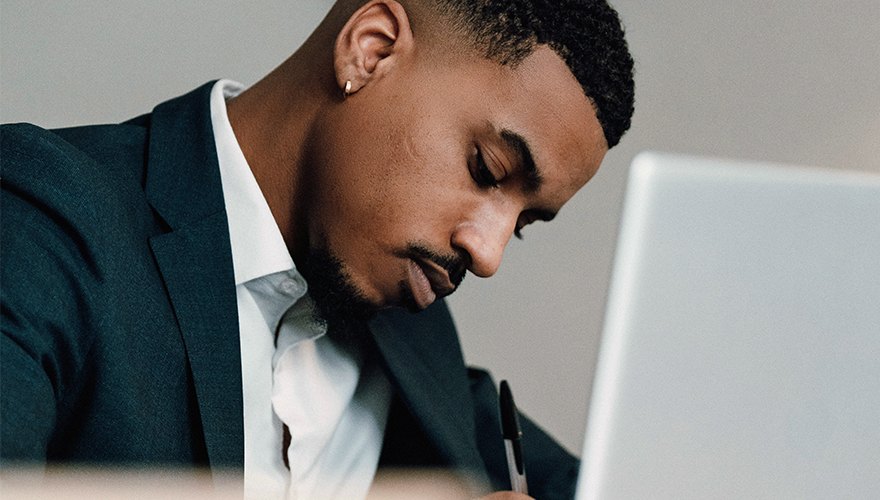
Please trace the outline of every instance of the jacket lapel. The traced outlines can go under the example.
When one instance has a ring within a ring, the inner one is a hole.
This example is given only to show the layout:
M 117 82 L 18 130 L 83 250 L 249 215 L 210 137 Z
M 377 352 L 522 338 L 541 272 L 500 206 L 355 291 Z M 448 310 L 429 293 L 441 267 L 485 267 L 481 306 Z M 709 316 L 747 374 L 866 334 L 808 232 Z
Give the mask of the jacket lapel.
M 151 238 L 150 244 L 167 288 L 184 341 L 193 376 L 209 458 L 211 466 L 242 467 L 244 447 L 239 334 L 233 267 L 226 215 L 211 122 L 209 101 L 212 82 L 188 94 L 157 106 L 150 117 L 150 144 L 145 189 L 152 206 L 169 227 L 169 233 Z M 473 408 L 466 369 L 454 325 L 445 303 L 441 301 L 418 314 L 397 310 L 383 311 L 368 325 L 398 395 L 450 466 L 481 478 L 486 473 L 476 443 Z
M 369 323 L 369 327 L 398 395 L 449 465 L 465 472 L 479 480 L 485 477 L 486 472 L 476 444 L 473 405 L 468 384 L 468 377 L 456 331 L 445 302 L 440 301 L 424 311 L 414 314 L 401 310 L 384 311 Z
M 239 333 L 233 267 L 226 214 L 211 122 L 209 101 L 212 84 L 207 84 L 189 94 L 157 106 L 150 118 L 150 141 L 145 190 L 152 206 L 169 227 L 170 232 L 150 239 L 150 244 L 164 281 L 182 334 L 193 378 L 208 455 L 211 466 L 242 467 L 244 446 Z

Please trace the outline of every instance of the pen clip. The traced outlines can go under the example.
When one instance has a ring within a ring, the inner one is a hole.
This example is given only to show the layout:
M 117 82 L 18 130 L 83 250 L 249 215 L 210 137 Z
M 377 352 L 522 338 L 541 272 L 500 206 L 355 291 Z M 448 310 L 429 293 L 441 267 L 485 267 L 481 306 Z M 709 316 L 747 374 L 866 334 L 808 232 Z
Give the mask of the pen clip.
M 500 384 L 500 403 L 502 430 L 503 439 L 510 441 L 512 446 L 515 460 L 515 464 L 517 471 L 520 475 L 524 474 L 521 445 L 522 431 L 519 423 L 518 414 L 508 382 L 503 379 Z

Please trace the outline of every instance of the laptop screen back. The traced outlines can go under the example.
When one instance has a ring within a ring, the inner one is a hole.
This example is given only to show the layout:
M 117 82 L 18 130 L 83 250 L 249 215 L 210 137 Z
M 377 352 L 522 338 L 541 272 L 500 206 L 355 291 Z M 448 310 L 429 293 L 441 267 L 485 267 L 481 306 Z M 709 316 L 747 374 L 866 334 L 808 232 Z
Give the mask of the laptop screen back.
M 577 500 L 749 498 L 879 498 L 880 493 L 880 176 L 643 153 L 634 160 L 628 183 L 588 421 L 577 494 Z

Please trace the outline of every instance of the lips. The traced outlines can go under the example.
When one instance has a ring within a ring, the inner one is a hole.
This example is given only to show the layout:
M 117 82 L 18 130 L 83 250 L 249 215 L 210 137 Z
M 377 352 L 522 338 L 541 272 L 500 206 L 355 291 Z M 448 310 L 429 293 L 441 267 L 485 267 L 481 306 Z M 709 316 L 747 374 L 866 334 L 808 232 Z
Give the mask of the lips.
M 430 261 L 417 258 L 411 258 L 408 262 L 408 270 L 410 285 L 412 289 L 413 295 L 419 307 L 423 309 L 429 306 L 438 296 L 441 297 L 448 295 L 454 291 L 455 287 L 450 280 L 446 270 L 434 263 Z

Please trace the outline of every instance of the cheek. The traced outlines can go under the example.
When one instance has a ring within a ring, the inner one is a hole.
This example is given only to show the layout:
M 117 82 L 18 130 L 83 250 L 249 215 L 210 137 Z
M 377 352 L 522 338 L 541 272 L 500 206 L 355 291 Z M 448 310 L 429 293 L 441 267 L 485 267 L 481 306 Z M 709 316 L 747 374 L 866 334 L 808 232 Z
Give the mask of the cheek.
M 440 146 L 449 142 L 436 134 L 424 133 L 424 128 L 399 125 L 385 128 L 373 128 L 367 133 L 362 132 L 337 153 L 326 159 L 317 191 L 319 217 L 324 221 L 321 230 L 334 240 L 334 246 L 344 244 L 365 250 L 375 246 L 384 251 L 397 249 L 412 241 L 428 241 L 435 244 L 443 244 L 443 225 L 451 222 L 450 212 L 456 207 L 455 195 L 461 182 L 455 171 L 456 167 L 466 170 L 462 160 L 457 162 L 455 158 L 459 156 Z M 412 130 L 422 130 L 422 135 L 412 136 Z
M 466 161 L 465 145 L 469 143 L 463 128 L 449 112 L 449 102 L 436 102 L 422 92 L 416 97 L 404 93 L 392 95 L 377 95 L 363 101 L 353 100 L 324 117 L 325 128 L 316 134 L 323 142 L 318 149 L 322 154 L 314 166 L 321 177 L 317 181 L 316 200 L 310 201 L 320 212 L 324 232 L 339 232 L 338 238 L 356 239 L 361 246 L 378 246 L 396 249 L 410 241 L 425 241 L 438 245 L 448 245 L 449 231 L 462 204 L 462 199 L 472 187 Z

